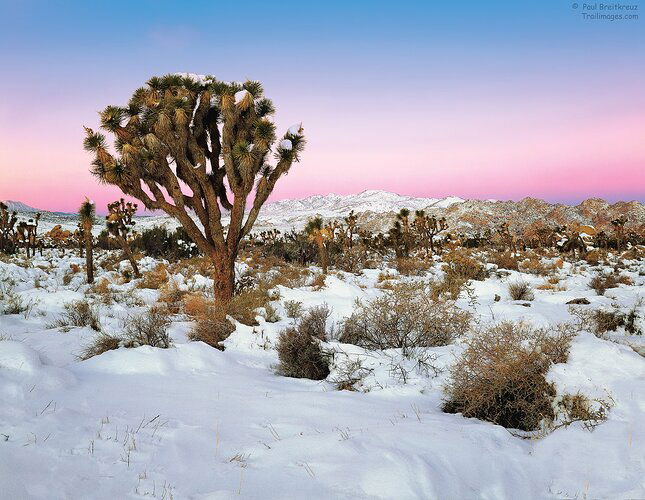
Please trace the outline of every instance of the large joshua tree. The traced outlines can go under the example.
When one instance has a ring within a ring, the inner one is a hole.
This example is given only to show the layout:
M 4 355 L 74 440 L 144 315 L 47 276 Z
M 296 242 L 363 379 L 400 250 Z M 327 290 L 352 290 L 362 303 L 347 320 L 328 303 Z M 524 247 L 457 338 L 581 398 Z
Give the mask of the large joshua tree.
M 79 226 L 82 230 L 84 238 L 85 248 L 87 282 L 91 284 L 94 280 L 93 252 L 92 229 L 95 219 L 95 206 L 94 202 L 86 198 L 79 208 Z
M 101 128 L 115 136 L 115 153 L 109 152 L 103 135 L 86 127 L 85 148 L 95 154 L 92 171 L 102 182 L 117 185 L 124 193 L 140 200 L 147 209 L 161 209 L 178 220 L 195 243 L 214 264 L 214 289 L 216 301 L 225 306 L 232 298 L 234 287 L 234 265 L 242 238 L 250 232 L 261 208 L 279 180 L 299 158 L 305 142 L 301 124 L 290 127 L 277 144 L 275 126 L 269 117 L 275 112 L 272 102 L 264 97 L 261 83 L 247 80 L 244 84 L 219 81 L 210 76 L 202 78 L 177 75 L 150 78 L 145 87 L 136 90 L 125 107 L 108 106 L 100 114 Z M 230 211 L 230 221 L 226 229 L 222 217 Z M 268 163 L 272 156 L 275 164 Z M 247 199 L 251 204 L 247 212 Z

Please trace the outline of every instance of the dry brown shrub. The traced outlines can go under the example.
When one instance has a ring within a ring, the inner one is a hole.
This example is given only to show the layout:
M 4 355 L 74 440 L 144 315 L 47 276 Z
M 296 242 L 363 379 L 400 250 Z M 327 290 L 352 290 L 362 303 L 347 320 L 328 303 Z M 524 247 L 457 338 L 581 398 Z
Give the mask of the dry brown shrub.
M 101 331 L 101 326 L 98 311 L 86 300 L 78 300 L 80 301 L 71 302 L 64 305 L 65 311 L 62 316 L 55 320 L 52 324 L 47 326 L 50 328 L 80 327 L 86 326 L 96 331 Z
M 507 251 L 508 252 L 492 252 L 488 260 L 491 263 L 495 264 L 498 268 L 502 269 L 513 270 L 518 270 L 518 262 L 517 258 Z
M 163 284 L 159 289 L 160 293 L 158 300 L 169 314 L 177 314 L 181 312 L 183 298 L 187 293 L 186 291 L 180 290 L 177 284 L 173 279 Z
M 278 368 L 278 372 L 285 376 L 297 378 L 306 378 L 316 380 L 321 380 L 326 378 L 329 374 L 329 361 L 323 352 L 318 341 L 305 331 L 300 329 L 296 326 L 287 328 L 281 332 L 278 340 L 277 349 L 280 362 Z
M 387 290 L 383 295 L 365 304 L 357 303 L 354 313 L 343 321 L 341 325 L 339 338 L 341 342 L 354 344 L 371 350 L 394 348 L 402 348 L 406 355 L 412 348 L 439 346 L 448 344 L 468 330 L 471 320 L 471 314 L 458 308 L 452 301 L 438 301 L 433 298 L 432 293 L 420 285 L 400 284 L 391 290 Z
M 121 339 L 104 333 L 99 333 L 86 345 L 82 349 L 78 357 L 82 360 L 86 360 L 90 358 L 101 354 L 108 351 L 117 349 L 120 347 Z
M 259 324 L 256 318 L 258 314 L 257 309 L 266 307 L 273 298 L 270 294 L 269 284 L 265 283 L 260 283 L 260 285 L 246 290 L 234 296 L 230 303 L 228 314 L 241 323 L 251 326 L 255 326 Z
M 596 291 L 597 295 L 603 295 L 607 289 L 616 288 L 620 284 L 633 285 L 633 280 L 629 277 L 625 275 L 620 275 L 616 273 L 607 274 L 601 273 L 597 273 L 591 280 L 589 286 Z
M 472 253 L 465 249 L 461 248 L 457 248 L 441 257 L 444 263 L 443 268 L 445 273 L 456 278 L 460 278 L 464 280 L 482 280 L 487 277 L 487 273 L 483 264 L 472 256 Z
M 517 280 L 519 281 L 512 282 L 508 284 L 508 290 L 510 298 L 513 300 L 532 301 L 534 298 L 534 294 L 531 286 L 528 282 L 521 280 Z
M 145 345 L 153 347 L 164 348 L 170 347 L 171 341 L 168 331 L 171 322 L 164 310 L 158 307 L 152 307 L 145 312 L 140 314 L 128 316 L 123 322 L 124 332 L 124 342 L 127 347 L 137 347 Z
M 565 427 L 570 425 L 575 422 L 582 422 L 584 426 L 587 430 L 591 431 L 601 423 L 607 420 L 607 415 L 614 403 L 613 399 L 608 400 L 598 399 L 592 401 L 586 396 L 580 393 L 574 394 L 565 394 L 558 403 L 558 407 L 564 418 L 564 421 L 556 427 Z
M 232 323 L 226 319 L 222 319 L 220 315 L 215 311 L 207 311 L 205 315 L 198 317 L 195 324 L 188 334 L 188 338 L 193 341 L 201 341 L 211 346 L 220 350 L 225 350 L 221 343 L 222 341 L 226 340 L 235 329 Z
M 156 266 L 154 270 L 144 273 L 141 279 L 137 284 L 137 288 L 158 289 L 167 284 L 169 275 L 166 265 L 161 263 Z
M 315 276 L 311 283 L 312 288 L 317 291 L 325 288 L 326 284 L 325 283 L 326 277 L 327 276 L 321 273 L 316 275 Z
M 461 358 L 451 369 L 443 409 L 450 413 L 461 413 L 466 417 L 474 417 L 507 427 L 530 431 L 538 428 L 543 421 L 552 421 L 554 417 L 553 403 L 556 392 L 553 385 L 546 380 L 545 376 L 553 360 L 562 361 L 570 338 L 565 336 L 555 342 L 559 348 L 555 349 L 544 340 L 551 337 L 542 330 L 537 330 L 525 324 L 505 322 L 480 332 L 467 341 L 467 346 Z M 551 352 L 544 353 L 545 348 Z
M 206 298 L 204 295 L 196 293 L 189 293 L 184 296 L 183 301 L 183 312 L 189 316 L 194 317 L 199 317 L 204 316 L 213 301 Z
M 327 335 L 327 322 L 331 314 L 331 311 L 327 304 L 322 304 L 324 305 L 315 306 L 308 309 L 306 311 L 298 321 L 297 326 L 298 330 L 307 334 L 314 338 L 324 341 Z
M 284 306 L 286 313 L 287 317 L 293 319 L 298 319 L 302 316 L 303 312 L 303 304 L 299 301 L 292 300 L 290 301 L 285 301 Z
M 389 271 L 383 271 L 379 273 L 377 280 L 378 283 L 381 283 L 385 281 L 393 280 L 397 280 L 400 278 L 398 274 L 395 274 Z
M 283 264 L 275 275 L 271 280 L 271 286 L 281 285 L 290 288 L 298 288 L 306 285 L 311 272 L 309 269 L 291 264 Z
M 433 266 L 431 261 L 421 259 L 417 257 L 402 257 L 396 259 L 395 264 L 396 269 L 401 275 L 408 276 L 416 276 L 421 275 L 428 271 Z

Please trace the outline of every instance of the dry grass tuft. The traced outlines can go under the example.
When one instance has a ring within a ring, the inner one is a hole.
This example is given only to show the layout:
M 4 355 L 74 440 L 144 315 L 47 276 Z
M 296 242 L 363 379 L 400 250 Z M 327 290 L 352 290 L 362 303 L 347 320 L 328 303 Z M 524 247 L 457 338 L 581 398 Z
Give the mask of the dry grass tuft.
M 91 306 L 87 300 L 82 300 L 64 304 L 65 311 L 61 317 L 48 326 L 50 328 L 83 327 L 89 327 L 96 331 L 100 331 L 101 327 L 98 313 L 96 309 Z
M 508 289 L 509 295 L 512 300 L 516 300 L 531 301 L 534 299 L 534 294 L 531 286 L 527 281 L 519 280 L 508 284 Z

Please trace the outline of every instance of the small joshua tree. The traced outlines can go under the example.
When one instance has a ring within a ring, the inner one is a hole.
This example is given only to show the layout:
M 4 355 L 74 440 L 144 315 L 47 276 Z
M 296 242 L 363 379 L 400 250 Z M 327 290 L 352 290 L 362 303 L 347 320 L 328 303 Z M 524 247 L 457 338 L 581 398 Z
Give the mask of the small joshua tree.
M 617 251 L 620 252 L 622 244 L 624 237 L 624 233 L 625 231 L 624 227 L 627 222 L 627 218 L 624 214 L 619 217 L 611 221 L 612 226 L 614 227 L 614 231 L 616 235 L 617 245 Z
M 150 78 L 145 87 L 136 90 L 126 106 L 108 106 L 100 113 L 101 127 L 115 136 L 115 153 L 110 153 L 104 136 L 86 127 L 84 147 L 95 154 L 92 171 L 100 181 L 116 185 L 126 194 L 138 199 L 149 209 L 163 210 L 180 222 L 190 237 L 214 265 L 214 299 L 226 310 L 234 292 L 234 265 L 242 239 L 250 233 L 260 211 L 279 179 L 289 171 L 293 162 L 297 162 L 306 142 L 301 124 L 291 126 L 277 144 L 275 126 L 269 117 L 275 112 L 272 102 L 263 97 L 262 85 L 256 81 L 241 83 L 219 81 L 210 76 L 202 78 L 176 75 Z M 224 210 L 230 211 L 230 220 L 227 230 L 222 223 Z M 253 192 L 251 209 L 246 213 L 247 201 Z M 198 224 L 190 217 L 191 212 L 198 218 Z M 272 155 L 276 164 L 268 163 Z
M 444 217 L 438 219 L 434 216 L 427 216 L 423 210 L 417 210 L 415 213 L 415 218 L 413 222 L 413 226 L 426 252 L 426 257 L 432 256 L 435 252 L 434 237 L 448 228 L 446 220 Z
M 79 225 L 82 229 L 84 237 L 85 247 L 86 268 L 87 276 L 87 282 L 91 284 L 94 280 L 93 255 L 92 227 L 94 223 L 95 215 L 95 206 L 94 202 L 86 198 L 79 210 Z
M 131 264 L 135 277 L 139 278 L 140 274 L 138 266 L 128 242 L 128 236 L 132 227 L 135 223 L 132 219 L 138 208 L 137 203 L 125 202 L 123 198 L 108 204 L 108 214 L 106 217 L 106 226 L 109 234 L 116 239 Z
M 0 201 L 0 251 L 8 253 L 12 253 L 14 248 L 14 241 L 15 227 L 17 220 L 17 213 L 14 211 L 9 213 L 7 205 Z
M 347 228 L 348 245 L 351 249 L 353 246 L 353 242 L 354 236 L 357 231 L 357 226 L 358 218 L 355 214 L 353 210 L 351 210 L 347 217 L 344 218 Z
M 327 274 L 329 258 L 327 244 L 331 239 L 331 232 L 327 227 L 323 227 L 322 218 L 317 217 L 309 220 L 305 228 L 305 232 L 308 236 L 310 241 L 312 241 L 318 248 L 320 262 L 323 274 Z

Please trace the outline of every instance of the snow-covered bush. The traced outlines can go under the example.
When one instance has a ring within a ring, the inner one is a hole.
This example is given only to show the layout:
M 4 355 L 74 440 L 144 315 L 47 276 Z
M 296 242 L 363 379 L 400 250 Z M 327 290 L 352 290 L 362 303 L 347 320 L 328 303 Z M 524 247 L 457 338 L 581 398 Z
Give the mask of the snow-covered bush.
M 386 291 L 383 295 L 365 304 L 358 303 L 354 313 L 344 320 L 341 325 L 339 339 L 342 343 L 351 343 L 370 350 L 400 348 L 405 352 L 416 347 L 429 347 L 447 345 L 470 328 L 471 314 L 458 308 L 452 301 L 435 301 L 430 291 L 421 285 L 411 284 L 399 284 Z
M 553 402 L 556 394 L 553 385 L 546 380 L 545 376 L 552 362 L 565 362 L 572 336 L 561 330 L 554 335 L 544 330 L 539 330 L 523 323 L 504 322 L 478 333 L 467 341 L 467 346 L 461 358 L 451 368 L 449 380 L 445 390 L 446 397 L 443 407 L 444 411 L 451 413 L 461 413 L 466 417 L 474 417 L 507 427 L 528 431 L 537 429 L 543 421 L 551 421 L 554 417 Z

